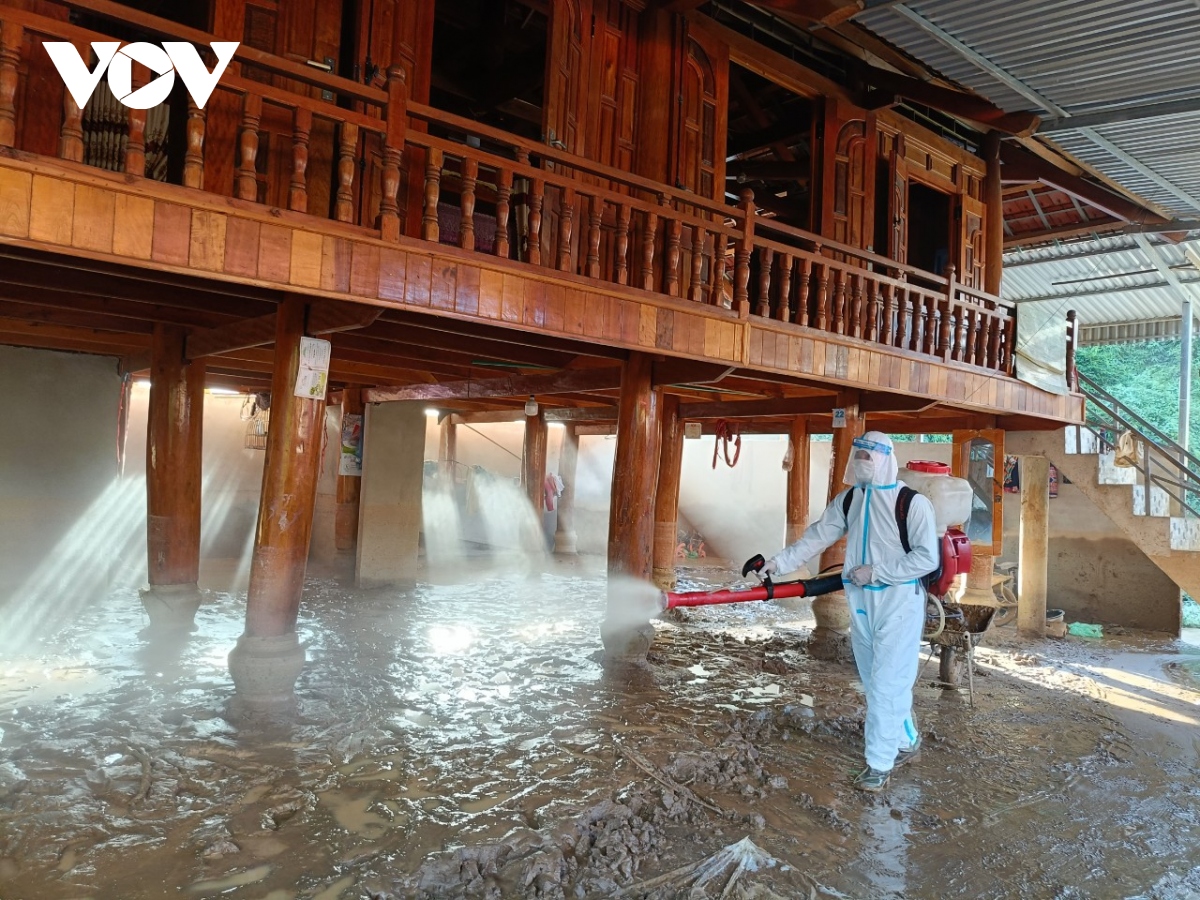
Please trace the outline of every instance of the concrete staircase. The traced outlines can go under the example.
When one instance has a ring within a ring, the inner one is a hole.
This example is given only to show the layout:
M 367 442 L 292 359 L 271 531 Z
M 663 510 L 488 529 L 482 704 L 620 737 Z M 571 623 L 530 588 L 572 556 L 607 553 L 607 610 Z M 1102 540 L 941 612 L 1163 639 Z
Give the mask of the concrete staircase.
M 1005 454 L 1020 456 L 1045 456 L 1076 486 L 1157 566 L 1183 590 L 1193 597 L 1200 598 L 1200 517 L 1174 514 L 1181 511 L 1166 489 L 1153 482 L 1147 487 L 1145 474 L 1146 454 L 1151 454 L 1154 479 L 1169 486 L 1176 495 L 1188 496 L 1166 474 L 1167 466 L 1158 464 L 1164 452 L 1139 433 L 1133 434 L 1141 465 L 1134 467 L 1116 466 L 1116 452 L 1089 426 L 1071 426 L 1057 431 L 1009 432 L 1005 434 Z

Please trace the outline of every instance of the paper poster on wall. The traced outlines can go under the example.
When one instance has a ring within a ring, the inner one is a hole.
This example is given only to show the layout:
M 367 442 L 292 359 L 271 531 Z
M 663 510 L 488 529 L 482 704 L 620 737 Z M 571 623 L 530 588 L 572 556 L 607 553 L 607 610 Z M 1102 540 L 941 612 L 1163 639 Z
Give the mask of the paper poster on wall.
M 359 414 L 346 414 L 342 416 L 341 435 L 341 448 L 338 474 L 342 476 L 361 477 L 362 471 L 363 437 L 363 416 Z
M 329 341 L 308 337 L 301 337 L 299 363 L 294 393 L 297 397 L 322 400 L 325 398 L 331 354 L 331 345 Z
M 844 408 L 833 408 L 832 427 L 835 428 L 846 428 L 846 412 Z

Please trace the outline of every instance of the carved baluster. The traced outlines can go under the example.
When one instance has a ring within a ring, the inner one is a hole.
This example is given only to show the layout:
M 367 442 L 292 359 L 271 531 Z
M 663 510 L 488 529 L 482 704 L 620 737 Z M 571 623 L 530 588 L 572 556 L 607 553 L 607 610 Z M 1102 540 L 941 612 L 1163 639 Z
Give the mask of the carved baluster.
M 978 315 L 978 310 L 972 307 L 962 306 L 961 311 L 962 326 L 965 330 L 965 347 L 962 351 L 962 360 L 969 363 L 973 363 L 975 359 L 977 336 L 976 332 L 980 324 L 980 319 Z
M 954 311 L 950 300 L 943 296 L 939 301 L 941 315 L 937 346 L 935 352 L 947 361 L 957 357 L 955 353 L 956 338 L 958 330 L 955 326 L 954 317 Z
M 735 251 L 734 292 L 734 307 L 740 319 L 748 319 L 750 312 L 749 282 L 750 270 L 750 259 L 753 246 L 755 219 L 757 212 L 753 191 L 747 188 L 740 192 L 743 231 Z
M 692 227 L 692 245 L 691 268 L 688 297 L 691 302 L 699 303 L 703 301 L 702 288 L 702 276 L 705 246 L 707 239 L 707 231 L 695 223 Z
M 349 222 L 353 221 L 353 180 L 356 167 L 355 162 L 360 126 L 342 122 L 339 127 L 338 151 L 336 172 L 337 182 L 335 198 L 335 217 L 338 221 Z M 393 153 L 391 148 L 385 146 L 383 152 L 383 164 L 381 176 L 381 192 L 379 213 L 381 233 L 387 233 L 390 240 L 395 240 L 398 235 L 398 209 L 396 200 L 399 182 L 399 162 L 398 153 Z
M 560 271 L 571 271 L 571 257 L 576 194 L 573 188 L 568 188 L 563 189 L 560 213 L 557 267 Z
M 666 241 L 666 259 L 664 292 L 671 296 L 679 296 L 680 292 L 681 257 L 681 223 L 674 215 L 670 215 L 666 223 L 665 231 Z M 660 203 L 669 213 L 673 213 L 670 197 L 660 194 Z
M 145 134 L 148 111 L 143 109 L 126 108 L 127 126 L 127 140 L 124 161 L 125 174 L 145 177 Z M 147 79 L 139 67 L 133 69 L 131 87 L 136 90 L 148 83 Z
M 462 176 L 460 198 L 461 221 L 460 228 L 460 247 L 469 250 L 475 250 L 475 233 L 474 216 L 476 196 L 476 188 L 478 176 L 478 161 L 472 158 L 464 158 L 462 165 Z
M 586 273 L 587 277 L 594 279 L 600 279 L 600 254 L 601 230 L 604 202 L 601 195 L 597 193 L 590 198 L 587 240 Z
M 864 339 L 871 341 L 879 341 L 882 331 L 881 314 L 882 301 L 879 283 L 873 278 L 868 275 L 864 274 L 863 279 L 865 283 L 865 324 L 862 330 Z
M 778 271 L 779 275 L 778 288 L 778 301 L 776 311 L 776 318 L 780 321 L 787 322 L 791 321 L 791 312 L 790 301 L 793 259 L 790 253 L 781 252 L 778 259 Z
M 817 270 L 817 313 L 816 326 L 819 330 L 828 331 L 830 323 L 830 299 L 829 264 L 819 261 L 815 266 Z
M 837 268 L 834 273 L 834 280 L 831 304 L 833 313 L 833 332 L 839 334 L 845 334 L 845 297 L 846 291 L 844 270 Z
M 439 148 L 428 148 L 426 158 L 424 201 L 422 221 L 422 238 L 437 243 L 440 239 L 440 228 L 438 216 L 438 206 L 440 195 L 440 186 L 444 157 L 444 152 Z
M 883 297 L 882 331 L 881 342 L 889 346 L 894 346 L 897 331 L 896 324 L 894 320 L 895 310 L 893 291 L 893 286 L 884 282 L 881 286 Z
M 913 328 L 909 320 L 909 309 L 910 305 L 907 290 L 900 286 L 894 288 L 896 304 L 896 328 L 892 345 L 899 348 L 907 348 L 911 339 Z
M 542 211 L 544 200 L 544 185 L 542 179 L 535 178 L 531 180 L 529 199 L 527 261 L 533 265 L 541 266 L 541 235 Z
M 1008 376 L 1012 376 L 1014 372 L 1015 354 L 1014 348 L 1015 344 L 1015 329 L 1016 325 L 1015 320 L 1016 311 L 1014 310 L 1009 315 L 1004 324 L 1004 371 Z
M 380 179 L 379 225 L 381 239 L 398 242 L 400 235 L 399 205 L 400 169 L 406 140 L 407 114 L 406 74 L 401 66 L 393 66 L 388 69 L 386 120 L 386 130 L 383 137 L 382 164 Z M 344 143 L 339 161 L 339 180 L 345 187 L 346 200 L 353 198 L 347 186 L 352 182 L 354 166 L 353 154 L 357 147 L 357 126 L 353 126 L 354 132 L 348 141 L 349 157 Z M 352 214 L 351 205 L 348 201 L 345 206 L 348 222 Z M 343 188 L 339 188 L 338 209 L 342 209 Z M 346 141 L 348 125 L 342 125 L 342 137 Z
M 77 162 L 82 162 L 84 158 L 84 151 L 82 125 L 82 111 L 68 89 L 63 94 L 63 120 L 60 136 L 59 155 L 61 159 Z M 76 49 L 84 60 L 89 59 L 90 50 L 87 44 L 75 43 Z M 189 97 L 189 107 L 192 105 Z M 0 112 L 0 119 L 4 116 Z
M 991 307 L 993 314 L 989 319 L 989 334 L 986 365 L 990 369 L 995 370 L 999 367 L 1000 357 L 1000 343 L 1003 320 L 1000 315 L 1000 311 L 997 305 L 993 303 Z
M 197 106 L 189 96 L 188 103 L 188 116 L 186 126 L 186 141 L 183 174 L 183 183 L 185 187 L 202 189 L 204 172 L 203 153 L 206 125 L 205 111 Z
M 510 244 L 508 234 L 513 175 L 510 171 L 500 168 L 497 172 L 496 232 L 494 248 L 494 254 L 501 258 L 508 258 L 510 253 Z
M 19 77 L 19 66 L 24 35 L 23 25 L 4 20 L 0 25 L 0 147 L 15 147 L 15 99 Z
M 866 290 L 864 286 L 865 276 L 860 272 L 854 272 L 852 278 L 851 324 L 849 330 L 852 335 L 859 338 L 865 337 L 867 328 L 865 320 L 867 313 Z
M 654 275 L 653 264 L 658 218 L 657 213 L 651 210 L 645 213 L 645 229 L 642 238 L 641 286 L 643 290 L 654 291 Z
M 248 92 L 243 98 L 243 114 L 239 142 L 239 163 L 236 180 L 236 197 L 245 200 L 256 200 L 258 193 L 256 162 L 259 143 L 258 128 L 262 110 L 262 98 Z
M 627 285 L 629 278 L 629 265 L 628 256 L 630 233 L 630 225 L 631 209 L 628 203 L 621 203 L 618 207 L 615 241 L 615 280 L 618 285 Z
M 805 256 L 800 258 L 800 274 L 798 286 L 797 307 L 794 322 L 801 326 L 808 326 L 810 321 L 809 310 L 809 298 L 811 287 L 812 263 L 809 257 Z
M 927 354 L 933 355 L 935 351 L 937 324 L 937 296 L 932 294 L 921 294 L 922 314 L 922 351 Z
M 773 248 L 761 247 L 758 250 L 759 263 L 758 282 L 758 293 L 755 314 L 764 318 L 770 316 L 770 302 L 771 272 L 774 256 Z
M 298 107 L 294 110 L 293 125 L 293 160 L 289 194 L 288 208 L 294 211 L 307 212 L 308 202 L 306 173 L 309 153 L 309 140 L 312 123 L 312 112 Z
M 724 290 L 725 274 L 727 269 L 728 235 L 721 233 L 715 240 L 710 282 L 708 304 L 716 306 L 724 307 Z

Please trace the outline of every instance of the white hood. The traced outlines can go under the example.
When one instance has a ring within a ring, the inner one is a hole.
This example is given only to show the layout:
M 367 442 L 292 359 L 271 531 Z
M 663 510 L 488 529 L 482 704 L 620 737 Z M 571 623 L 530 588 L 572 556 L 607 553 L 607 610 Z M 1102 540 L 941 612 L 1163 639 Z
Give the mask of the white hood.
M 874 465 L 874 473 L 870 484 L 877 487 L 894 486 L 897 482 L 898 468 L 892 441 L 888 435 L 877 431 L 870 431 L 853 440 L 853 451 L 844 471 L 842 483 L 853 486 L 859 483 L 855 477 L 853 461 L 857 450 L 867 450 Z

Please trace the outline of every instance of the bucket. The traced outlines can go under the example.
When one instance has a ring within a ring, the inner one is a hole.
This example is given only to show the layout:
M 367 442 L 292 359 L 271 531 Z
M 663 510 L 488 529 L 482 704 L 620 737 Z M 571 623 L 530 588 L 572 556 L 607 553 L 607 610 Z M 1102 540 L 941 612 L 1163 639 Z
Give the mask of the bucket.
M 1046 613 L 1046 627 L 1045 632 L 1048 637 L 1052 637 L 1061 638 L 1066 636 L 1067 632 L 1067 626 L 1065 622 L 1065 614 L 1064 610 L 1058 609 L 1048 609 Z

